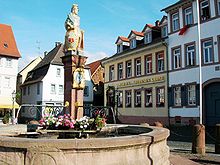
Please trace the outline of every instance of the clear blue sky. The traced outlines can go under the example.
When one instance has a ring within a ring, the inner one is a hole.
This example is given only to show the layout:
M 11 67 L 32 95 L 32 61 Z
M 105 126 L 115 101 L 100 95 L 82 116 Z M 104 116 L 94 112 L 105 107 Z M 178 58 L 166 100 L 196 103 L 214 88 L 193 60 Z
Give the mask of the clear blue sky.
M 70 11 L 72 4 L 77 3 L 79 6 L 79 15 L 81 18 L 81 27 L 85 32 L 85 52 L 88 57 L 88 63 L 104 57 L 113 55 L 116 51 L 115 42 L 118 36 L 128 36 L 131 29 L 141 31 L 147 22 L 153 24 L 157 19 L 161 19 L 165 13 L 160 12 L 161 9 L 178 1 L 176 0 L 43 0 L 0 0 L 0 23 L 8 24 L 12 26 L 17 43 L 17 45 L 22 57 L 19 61 L 19 70 L 40 54 L 42 57 L 44 51 L 49 51 L 53 48 L 56 41 L 64 42 L 65 31 L 64 24 L 67 15 Z

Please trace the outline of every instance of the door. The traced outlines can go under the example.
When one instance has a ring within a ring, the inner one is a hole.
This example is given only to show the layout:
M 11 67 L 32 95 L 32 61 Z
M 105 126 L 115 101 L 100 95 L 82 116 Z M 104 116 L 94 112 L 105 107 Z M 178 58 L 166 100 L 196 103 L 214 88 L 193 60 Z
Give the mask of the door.
M 214 126 L 215 124 L 220 123 L 220 83 L 212 83 L 205 87 L 205 101 L 204 99 L 205 104 L 206 120 L 206 125 L 210 126 Z

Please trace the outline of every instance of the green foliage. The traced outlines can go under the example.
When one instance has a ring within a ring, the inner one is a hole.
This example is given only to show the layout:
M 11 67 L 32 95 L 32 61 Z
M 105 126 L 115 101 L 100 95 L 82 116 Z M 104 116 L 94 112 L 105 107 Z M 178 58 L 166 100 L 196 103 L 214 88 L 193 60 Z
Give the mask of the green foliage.
M 3 118 L 2 120 L 4 124 L 8 124 L 9 123 L 10 115 L 11 114 L 7 113 L 6 114 Z

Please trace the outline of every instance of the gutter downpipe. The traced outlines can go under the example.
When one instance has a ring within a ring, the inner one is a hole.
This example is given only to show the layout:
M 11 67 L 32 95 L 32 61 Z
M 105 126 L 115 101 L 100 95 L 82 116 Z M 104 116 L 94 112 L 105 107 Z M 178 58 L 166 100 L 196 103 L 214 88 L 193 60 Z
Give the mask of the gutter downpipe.
M 163 42 L 162 40 L 162 44 L 166 47 L 166 68 L 167 80 L 166 78 L 167 84 L 167 98 L 168 96 L 167 100 L 169 100 L 169 92 L 168 94 L 169 90 L 168 92 L 169 86 L 169 72 L 168 61 L 169 63 L 168 56 L 169 58 L 168 53 L 168 39 L 166 43 L 166 39 L 165 38 Z M 167 106 L 168 110 L 168 121 L 170 127 L 170 114 L 169 101 L 168 102 Z

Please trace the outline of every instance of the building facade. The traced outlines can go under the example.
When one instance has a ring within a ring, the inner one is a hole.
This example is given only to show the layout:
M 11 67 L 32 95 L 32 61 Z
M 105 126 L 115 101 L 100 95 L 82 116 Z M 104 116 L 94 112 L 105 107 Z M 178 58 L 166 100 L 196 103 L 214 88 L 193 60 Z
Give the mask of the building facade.
M 151 124 L 158 121 L 168 125 L 168 109 L 167 86 L 167 74 L 166 67 L 167 69 L 166 54 L 166 45 L 163 38 L 161 36 L 161 25 L 164 25 L 164 18 L 160 21 L 156 21 L 155 25 L 146 24 L 141 33 L 133 30 L 132 30 L 127 38 L 121 36 L 116 40 L 117 49 L 117 53 L 109 58 L 103 60 L 102 64 L 105 70 L 105 82 L 104 86 L 105 94 L 105 105 L 107 105 L 115 107 L 116 115 L 120 122 L 125 123 L 139 124 L 145 122 Z
M 47 106 L 54 105 L 59 106 L 64 105 L 64 67 L 62 61 L 60 57 L 64 56 L 63 49 L 63 45 L 60 43 L 56 43 L 55 48 L 49 52 L 35 68 L 29 72 L 25 81 L 21 86 L 22 90 L 22 104 L 49 105 Z M 85 78 L 84 101 L 84 105 L 88 104 L 92 104 L 93 100 L 93 84 L 91 80 L 91 76 L 89 68 L 85 68 Z M 36 111 L 32 114 L 28 113 L 24 110 L 25 111 L 21 111 L 21 116 L 27 118 L 34 118 L 38 115 Z
M 2 24 L 0 24 L 0 75 L 0 116 L 4 116 L 6 112 L 9 112 L 13 107 L 13 103 L 14 99 L 12 97 L 12 93 L 16 91 L 16 79 L 18 71 L 18 61 L 20 57 L 21 57 L 17 47 L 13 32 L 11 26 Z M 18 105 L 15 101 L 14 103 L 15 108 L 18 108 Z
M 201 58 L 202 74 L 203 105 L 202 112 L 203 122 L 207 125 L 214 125 L 220 121 L 220 76 L 220 33 L 218 28 L 220 27 L 220 0 L 202 0 L 198 1 L 194 0 L 181 0 L 176 3 L 162 10 L 167 13 L 168 21 L 168 35 L 169 33 L 168 48 L 169 84 L 169 108 L 171 120 L 171 123 L 192 124 L 199 122 L 200 113 L 200 97 L 199 99 L 200 72 L 199 67 Z M 198 25 L 198 18 L 200 21 L 200 34 L 201 38 L 199 40 Z M 197 13 L 197 6 L 199 3 L 199 17 Z M 199 45 L 199 44 L 201 44 L 201 49 Z

